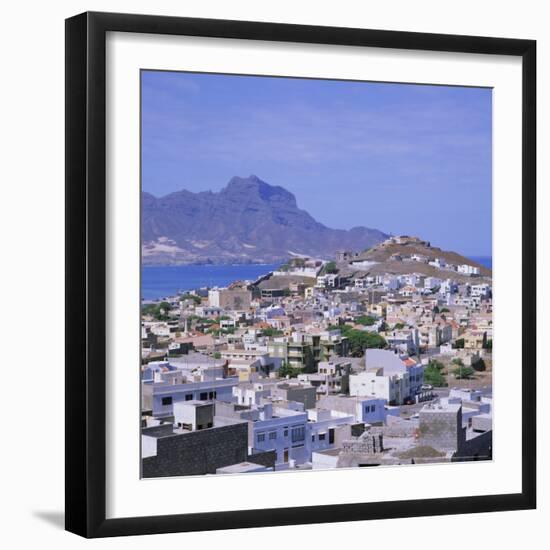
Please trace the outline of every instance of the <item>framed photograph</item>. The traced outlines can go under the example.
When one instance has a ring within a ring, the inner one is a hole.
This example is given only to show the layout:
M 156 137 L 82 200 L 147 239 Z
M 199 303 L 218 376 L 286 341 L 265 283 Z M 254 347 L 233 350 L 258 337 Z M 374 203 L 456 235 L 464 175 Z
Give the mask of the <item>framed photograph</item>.
M 528 509 L 536 506 L 535 123 L 536 43 L 530 40 L 87 12 L 66 20 L 66 529 L 79 535 L 97 537 Z

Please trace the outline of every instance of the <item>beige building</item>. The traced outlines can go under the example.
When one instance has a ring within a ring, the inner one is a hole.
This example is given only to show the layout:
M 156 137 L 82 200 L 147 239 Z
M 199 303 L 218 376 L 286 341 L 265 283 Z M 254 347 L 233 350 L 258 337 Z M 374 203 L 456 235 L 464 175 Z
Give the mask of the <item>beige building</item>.
M 468 330 L 461 336 L 464 340 L 464 349 L 474 349 L 478 350 L 485 347 L 487 342 L 487 332 L 480 330 Z
M 217 289 L 217 288 L 209 291 L 208 300 L 211 307 L 218 307 L 227 310 L 245 310 L 249 308 L 251 303 L 252 295 L 251 291 L 244 289 L 229 289 L 225 288 Z

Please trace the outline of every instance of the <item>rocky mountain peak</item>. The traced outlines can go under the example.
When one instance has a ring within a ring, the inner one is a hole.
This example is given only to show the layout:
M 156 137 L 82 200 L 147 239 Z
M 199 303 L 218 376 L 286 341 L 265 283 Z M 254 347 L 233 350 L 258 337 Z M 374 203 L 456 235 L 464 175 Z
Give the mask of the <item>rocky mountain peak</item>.
M 158 198 L 143 192 L 142 205 L 142 250 L 144 264 L 200 263 L 206 261 L 215 263 L 238 262 L 261 262 L 270 263 L 297 254 L 328 258 L 333 257 L 335 251 L 343 249 L 362 250 L 382 241 L 388 237 L 385 233 L 365 227 L 358 227 L 350 231 L 329 228 L 318 222 L 303 209 L 298 208 L 294 195 L 283 187 L 271 185 L 253 174 L 247 177 L 233 177 L 220 192 L 192 192 L 183 190 Z
M 254 174 L 244 178 L 236 176 L 229 181 L 226 187 L 221 190 L 219 194 L 239 200 L 259 200 L 264 202 L 273 203 L 286 204 L 292 207 L 296 207 L 296 199 L 294 195 L 282 187 L 271 185 L 262 180 Z

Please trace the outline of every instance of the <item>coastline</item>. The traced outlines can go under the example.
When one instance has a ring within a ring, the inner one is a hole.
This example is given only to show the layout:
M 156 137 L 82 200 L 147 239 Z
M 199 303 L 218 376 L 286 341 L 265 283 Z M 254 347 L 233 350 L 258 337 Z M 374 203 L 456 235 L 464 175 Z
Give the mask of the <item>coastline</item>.
M 195 290 L 208 287 L 225 286 L 237 280 L 249 280 L 254 281 L 261 277 L 273 272 L 280 264 L 257 263 L 253 264 L 196 264 L 149 266 L 142 266 L 141 275 L 141 301 L 158 300 L 164 297 L 173 296 L 179 292 Z

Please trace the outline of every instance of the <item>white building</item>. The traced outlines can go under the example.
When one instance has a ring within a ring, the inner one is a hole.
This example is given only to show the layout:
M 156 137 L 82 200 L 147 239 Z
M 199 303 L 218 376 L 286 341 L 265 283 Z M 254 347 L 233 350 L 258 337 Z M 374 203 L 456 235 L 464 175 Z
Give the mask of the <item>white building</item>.
M 415 287 L 420 285 L 421 278 L 418 274 L 414 273 L 415 274 L 407 274 L 400 277 L 400 281 L 401 280 L 403 284 L 408 285 Z
M 358 277 L 353 280 L 355 289 L 356 288 L 367 288 L 375 283 L 375 278 L 371 276 L 366 276 L 368 277 L 361 277 L 363 278 Z
M 427 263 L 429 258 L 427 256 L 415 253 L 416 254 L 411 255 L 410 258 L 411 260 L 423 263 Z
M 445 279 L 447 280 L 442 281 L 440 285 L 440 289 L 439 290 L 440 294 L 449 294 L 456 293 L 458 289 L 456 282 L 450 279 Z
M 424 282 L 424 288 L 430 289 L 432 288 L 441 287 L 442 281 L 440 278 L 434 277 L 427 277 Z
M 370 349 L 365 352 L 366 371 L 350 376 L 350 395 L 365 397 L 375 397 L 386 400 L 390 404 L 401 405 L 406 399 L 414 399 L 419 392 L 423 382 L 423 367 L 412 359 L 402 360 L 398 354 L 387 350 Z
M 237 404 L 248 406 L 260 405 L 262 398 L 268 397 L 271 393 L 270 386 L 259 382 L 255 383 L 245 384 L 242 383 L 233 387 L 233 396 L 235 397 Z
M 218 399 L 229 402 L 234 401 L 233 397 L 232 388 L 238 384 L 238 378 L 229 378 L 225 379 L 201 381 L 202 382 L 178 383 L 144 383 L 142 386 L 142 395 L 145 409 L 152 409 L 153 415 L 160 417 L 172 415 L 174 411 L 173 405 L 180 401 L 204 401 Z
M 340 278 L 338 274 L 325 274 L 316 278 L 316 282 L 315 287 L 321 289 L 329 288 L 331 289 L 338 288 L 340 282 Z
M 447 263 L 445 259 L 441 258 L 436 258 L 428 263 L 431 265 L 439 269 L 444 269 L 447 267 Z
M 395 330 L 390 332 L 386 332 L 385 338 L 390 348 L 395 349 L 404 354 L 415 354 L 418 348 L 418 329 L 402 329 L 400 330 Z
M 479 275 L 480 273 L 480 268 L 467 264 L 462 264 L 457 266 L 457 271 L 464 274 L 469 275 Z
M 477 284 L 470 287 L 470 296 L 475 297 L 485 298 L 490 297 L 491 293 L 491 286 L 486 283 L 481 284 Z
M 362 422 L 370 424 L 385 424 L 388 414 L 395 414 L 395 411 L 399 411 L 398 407 L 389 410 L 386 405 L 386 400 L 374 397 L 356 397 L 339 395 L 337 396 L 326 396 L 319 399 L 317 407 L 339 412 L 345 415 L 352 415 L 355 422 Z
M 283 469 L 310 461 L 310 454 L 307 436 L 307 413 L 283 408 L 275 407 L 270 411 L 271 404 L 263 405 L 264 415 L 249 424 L 250 440 L 250 445 L 253 449 L 266 451 L 274 450 L 277 456 L 275 465 L 276 469 Z
M 231 424 L 242 421 L 248 422 L 248 439 L 249 453 L 260 451 L 276 451 L 275 469 L 281 469 L 293 468 L 296 464 L 302 464 L 310 460 L 310 453 L 307 435 L 307 429 L 308 417 L 301 403 L 289 403 L 287 407 L 279 407 L 270 402 L 264 400 L 263 404 L 244 407 L 240 404 L 235 404 L 216 402 L 216 410 L 215 421 L 216 425 Z
M 326 450 L 334 447 L 336 439 L 336 430 L 341 426 L 350 425 L 355 422 L 354 416 L 319 408 L 307 410 L 308 417 L 307 432 L 307 445 L 309 448 L 309 456 L 308 460 L 311 461 L 311 452 Z
M 387 276 L 383 278 L 383 286 L 385 290 L 397 290 L 399 289 L 401 285 L 398 277 L 394 276 Z
M 200 317 L 212 318 L 221 316 L 225 311 L 223 309 L 217 306 L 212 305 L 210 306 L 197 306 L 195 309 L 195 313 Z
M 449 397 L 440 399 L 442 404 L 457 405 L 462 405 L 462 421 L 463 427 L 473 427 L 475 417 L 483 417 L 482 423 L 490 426 L 492 422 L 492 395 L 488 387 L 480 390 L 474 390 L 466 388 L 452 388 L 449 393 Z
M 179 427 L 194 431 L 200 430 L 213 427 L 214 415 L 214 406 L 213 402 L 192 400 L 190 401 L 182 401 L 175 403 L 173 408 L 174 412 L 174 421 Z

